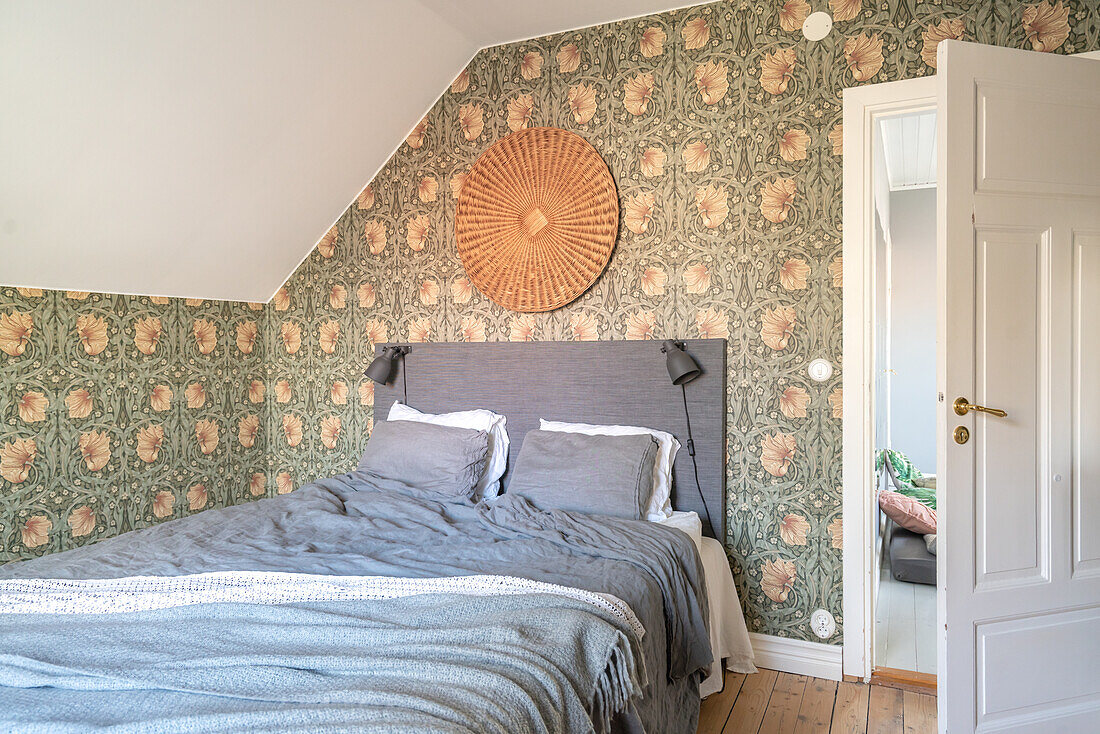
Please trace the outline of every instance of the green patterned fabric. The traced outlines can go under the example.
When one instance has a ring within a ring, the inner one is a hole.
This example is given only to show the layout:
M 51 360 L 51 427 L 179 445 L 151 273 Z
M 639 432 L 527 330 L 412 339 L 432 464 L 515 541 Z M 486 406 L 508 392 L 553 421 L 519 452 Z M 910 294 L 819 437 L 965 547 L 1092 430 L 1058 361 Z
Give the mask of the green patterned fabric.
M 890 449 L 877 451 L 876 460 L 876 470 L 882 472 L 885 460 L 889 458 L 893 472 L 893 478 L 908 485 L 912 486 L 915 480 L 923 476 L 907 456 L 900 452 Z
M 893 490 L 900 494 L 911 497 L 932 509 L 936 509 L 936 489 L 924 487 L 918 484 L 924 477 L 907 456 L 900 452 L 890 449 L 886 449 L 876 452 L 876 470 L 880 475 L 885 467 L 885 462 L 889 459 L 890 465 L 887 472 L 890 477 Z

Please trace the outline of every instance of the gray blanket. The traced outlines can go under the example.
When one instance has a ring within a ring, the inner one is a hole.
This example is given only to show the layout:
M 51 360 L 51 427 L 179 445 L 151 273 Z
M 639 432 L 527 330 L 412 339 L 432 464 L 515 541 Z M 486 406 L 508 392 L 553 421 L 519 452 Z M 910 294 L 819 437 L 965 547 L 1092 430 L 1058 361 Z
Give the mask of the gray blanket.
M 64 553 L 0 567 L 0 578 L 111 578 L 138 575 L 175 575 L 224 570 L 271 570 L 324 574 L 429 577 L 481 574 L 511 575 L 612 594 L 629 604 L 644 626 L 644 668 L 649 672 L 642 696 L 634 701 L 620 723 L 627 729 L 674 733 L 694 731 L 698 708 L 696 672 L 711 660 L 706 624 L 707 614 L 702 572 L 694 545 L 684 533 L 654 524 L 560 512 L 541 513 L 521 498 L 502 497 L 491 505 L 446 504 L 377 486 L 364 475 L 352 473 L 314 483 L 286 496 L 207 512 Z M 0 687 L 0 706 L 11 691 Z
M 0 670 L 3 680 L 0 730 L 56 733 L 102 727 L 136 732 L 291 731 L 444 732 L 583 732 L 606 729 L 609 711 L 639 690 L 641 669 L 627 632 L 614 618 L 581 601 L 544 594 L 497 597 L 445 594 L 428 594 L 371 602 L 316 602 L 274 606 L 258 604 L 203 604 L 111 615 L 12 615 L 6 620 Z

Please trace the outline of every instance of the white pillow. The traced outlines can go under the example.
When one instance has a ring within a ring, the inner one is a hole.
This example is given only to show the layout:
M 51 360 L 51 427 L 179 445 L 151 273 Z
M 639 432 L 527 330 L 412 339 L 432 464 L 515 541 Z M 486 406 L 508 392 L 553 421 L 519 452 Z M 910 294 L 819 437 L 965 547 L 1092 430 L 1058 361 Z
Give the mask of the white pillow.
M 695 543 L 697 549 L 702 550 L 702 527 L 701 520 L 698 514 L 693 511 L 673 511 L 669 518 L 660 520 L 654 522 L 670 527 L 676 528 L 689 535 Z
M 499 481 L 506 469 L 509 446 L 509 440 L 506 428 L 506 417 L 488 410 L 480 409 L 439 414 L 425 413 L 398 402 L 392 404 L 387 420 L 403 420 L 428 423 L 452 427 L 467 428 L 484 431 L 489 434 L 489 453 L 485 472 L 475 487 L 475 498 L 494 497 L 499 494 Z
M 577 433 L 592 435 L 629 435 L 650 434 L 658 444 L 658 454 L 654 469 L 653 489 L 646 508 L 646 520 L 657 522 L 671 517 L 673 512 L 670 501 L 673 463 L 680 446 L 678 440 L 669 433 L 643 427 L 615 425 L 603 425 L 549 421 L 540 418 L 540 426 L 541 430 Z

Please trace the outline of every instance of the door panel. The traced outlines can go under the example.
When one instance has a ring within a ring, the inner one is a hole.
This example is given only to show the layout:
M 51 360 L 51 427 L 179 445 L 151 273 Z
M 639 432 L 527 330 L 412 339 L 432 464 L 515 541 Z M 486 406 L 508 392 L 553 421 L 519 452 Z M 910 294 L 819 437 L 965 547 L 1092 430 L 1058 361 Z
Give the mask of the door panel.
M 1100 626 L 1100 608 L 1077 611 L 1040 614 L 1009 620 L 985 622 L 977 626 L 978 674 L 988 684 L 978 689 L 979 726 L 1024 715 L 1032 716 L 1074 706 L 1100 694 L 1100 678 L 1095 675 L 1094 661 L 1100 654 L 1100 637 L 1094 633 Z M 1064 663 L 1065 677 L 1047 677 L 1034 675 L 1034 661 L 1054 654 Z
M 1100 695 L 1100 677 L 1096 676 L 1096 660 L 1100 655 L 1100 636 L 1095 635 L 1100 622 L 1100 608 L 1080 611 L 1039 614 L 1008 620 L 978 624 L 978 674 L 985 681 L 998 680 L 997 686 L 983 686 L 978 693 L 979 724 L 996 719 L 1003 719 L 1009 714 L 1036 713 L 1038 709 L 1051 709 Z M 1053 677 L 1025 676 L 1000 681 L 995 673 L 1003 669 L 1027 669 L 1031 661 L 1054 654 L 1063 660 L 1068 674 L 1063 681 Z
M 1075 345 L 1072 404 L 1074 465 L 1072 479 L 1074 576 L 1100 576 L 1100 490 L 1100 417 L 1095 408 L 1100 405 L 1100 291 L 1093 286 L 1100 281 L 1100 233 L 1074 233 L 1073 324 Z
M 976 372 L 977 380 L 973 402 L 1006 410 L 1008 418 L 974 416 L 972 438 L 981 458 L 976 464 L 976 547 L 978 556 L 974 584 L 979 588 L 1048 582 L 1049 578 L 1049 483 L 1046 468 L 1048 449 L 1042 428 L 1049 421 L 1049 364 L 1044 346 L 1049 340 L 1051 308 L 1047 284 L 1050 254 L 1050 231 L 986 230 L 978 231 L 977 276 Z
M 1072 90 L 979 80 L 976 85 L 978 99 L 977 188 L 980 192 L 1017 192 L 1095 196 L 1100 193 L 1095 174 L 1100 165 L 1100 148 L 1087 142 L 1096 135 L 1096 120 L 1100 118 L 1100 95 L 1094 90 Z M 1069 144 L 1054 146 L 1042 144 L 1047 140 L 1084 141 L 1083 145 Z

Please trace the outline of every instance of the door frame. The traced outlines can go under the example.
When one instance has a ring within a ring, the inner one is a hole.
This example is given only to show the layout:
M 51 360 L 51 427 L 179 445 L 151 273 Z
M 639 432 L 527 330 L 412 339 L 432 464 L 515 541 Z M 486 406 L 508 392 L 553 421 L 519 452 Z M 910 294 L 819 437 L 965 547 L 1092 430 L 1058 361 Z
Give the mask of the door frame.
M 874 482 L 874 300 L 874 120 L 881 115 L 937 108 L 937 87 L 935 75 L 911 79 L 843 89 L 843 355 L 842 359 L 843 417 L 843 598 L 843 673 L 869 681 L 873 669 L 875 573 L 871 543 L 877 516 L 870 490 Z

